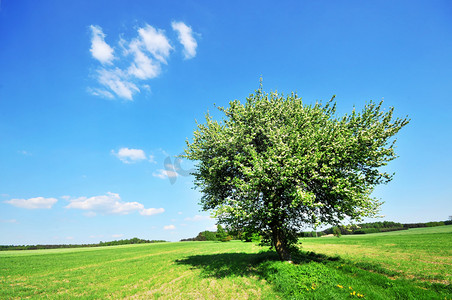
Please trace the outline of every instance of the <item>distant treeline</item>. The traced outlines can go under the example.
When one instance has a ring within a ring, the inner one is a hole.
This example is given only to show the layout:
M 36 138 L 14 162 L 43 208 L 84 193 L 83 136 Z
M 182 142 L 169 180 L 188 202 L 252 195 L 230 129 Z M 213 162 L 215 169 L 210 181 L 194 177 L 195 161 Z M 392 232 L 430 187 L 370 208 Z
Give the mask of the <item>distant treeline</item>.
M 302 232 L 298 235 L 301 237 L 320 237 L 324 235 L 331 234 L 338 236 L 342 235 L 361 234 L 384 232 L 403 230 L 407 230 L 411 228 L 430 227 L 440 226 L 447 225 L 452 225 L 452 219 L 447 221 L 432 222 L 422 223 L 409 223 L 405 224 L 389 221 L 366 223 L 361 224 L 344 226 L 344 225 L 332 227 L 327 229 L 320 232 L 313 231 L 307 232 Z
M 206 231 L 200 232 L 197 236 L 193 238 L 181 239 L 182 242 L 191 241 L 219 241 L 226 242 L 231 240 L 235 238 L 230 234 L 231 233 L 225 231 L 223 227 L 221 225 L 217 225 L 217 231 Z
M 45 245 L 0 245 L 0 251 L 11 250 L 29 250 L 48 249 L 71 248 L 97 247 L 106 246 L 133 244 L 154 243 L 167 242 L 163 240 L 148 240 L 136 238 L 131 239 L 115 240 L 114 241 L 104 242 L 100 241 L 99 243 L 95 244 L 67 244 Z
M 330 234 L 333 234 L 337 236 L 356 234 L 363 234 L 394 231 L 403 230 L 407 230 L 411 228 L 430 227 L 448 225 L 452 225 L 452 220 L 433 222 L 421 223 L 409 223 L 405 224 L 389 221 L 366 223 L 344 226 L 344 225 L 332 227 L 318 232 L 314 231 L 300 232 L 298 237 L 319 237 Z M 181 239 L 182 242 L 191 241 L 222 241 L 224 242 L 232 240 L 241 240 L 247 242 L 259 242 L 260 238 L 258 234 L 247 232 L 227 231 L 220 226 L 222 225 L 217 225 L 217 231 L 202 231 L 195 237 L 191 238 Z

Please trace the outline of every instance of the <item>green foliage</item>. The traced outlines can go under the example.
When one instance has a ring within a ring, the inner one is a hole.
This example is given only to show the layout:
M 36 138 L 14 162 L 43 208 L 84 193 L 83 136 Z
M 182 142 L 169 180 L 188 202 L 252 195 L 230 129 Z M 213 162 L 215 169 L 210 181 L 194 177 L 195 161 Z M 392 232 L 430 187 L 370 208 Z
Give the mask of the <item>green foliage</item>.
M 219 223 L 217 226 L 216 239 L 222 242 L 227 242 L 232 240 L 232 237 L 228 235 L 221 225 Z
M 361 223 L 362 224 L 343 226 L 345 225 L 337 226 L 342 234 L 340 235 L 358 234 L 362 234 L 383 232 L 398 231 L 403 230 L 407 230 L 411 228 L 432 227 L 441 226 L 445 225 L 452 224 L 452 221 L 445 221 L 421 223 L 415 223 L 403 224 L 395 222 L 389 221 L 382 221 L 384 222 Z M 334 234 L 335 227 L 331 227 L 323 231 L 324 234 Z
M 362 228 L 364 229 L 360 229 L 353 232 L 355 234 L 363 234 L 376 233 L 380 232 L 380 229 L 376 228 Z
M 408 119 L 393 119 L 393 107 L 382 113 L 382 101 L 378 104 L 371 102 L 360 113 L 353 110 L 351 114 L 340 117 L 336 117 L 336 104 L 333 99 L 325 104 L 306 105 L 294 92 L 286 97 L 275 92 L 268 94 L 263 92 L 261 87 L 243 103 L 237 100 L 230 102 L 228 108 L 219 107 L 226 117 L 222 122 L 215 121 L 207 114 L 205 124 L 199 124 L 194 133 L 193 142 L 188 141 L 184 157 L 196 161 L 195 184 L 203 194 L 201 203 L 204 210 L 215 210 L 219 222 L 232 228 L 259 233 L 264 241 L 270 241 L 283 259 L 291 259 L 287 249 L 296 242 L 299 229 L 306 225 L 337 224 L 346 218 L 356 220 L 377 214 L 380 203 L 370 196 L 374 186 L 391 180 L 392 175 L 378 170 L 396 157 L 393 136 L 408 123 Z
M 431 227 L 442 226 L 446 224 L 443 222 L 428 222 L 427 224 L 426 222 L 426 227 Z
M 204 237 L 206 241 L 218 241 L 218 239 L 216 233 L 217 232 L 208 231 L 204 231 L 200 233 L 202 237 L 203 236 Z
M 210 231 L 205 231 L 201 232 L 194 238 L 181 239 L 181 241 L 220 241 L 225 242 L 230 241 L 233 239 L 223 228 L 219 223 L 217 226 L 217 230 L 216 232 Z
M 336 226 L 337 227 L 333 227 L 332 230 L 333 234 L 337 237 L 339 237 L 343 234 L 342 233 L 340 228 Z
M 322 232 L 310 231 L 312 232 L 301 232 L 299 233 L 299 237 L 320 237 L 324 235 L 324 233 Z
M 246 231 L 242 233 L 241 238 L 243 241 L 248 242 L 260 243 L 261 241 L 261 237 L 259 234 L 259 233 L 252 231 Z

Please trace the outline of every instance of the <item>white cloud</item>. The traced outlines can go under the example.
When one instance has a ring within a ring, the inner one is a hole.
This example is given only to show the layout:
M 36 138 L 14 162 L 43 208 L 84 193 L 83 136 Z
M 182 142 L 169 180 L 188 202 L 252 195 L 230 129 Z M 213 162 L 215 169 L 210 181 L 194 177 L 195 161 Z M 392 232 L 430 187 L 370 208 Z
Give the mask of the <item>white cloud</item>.
M 136 40 L 130 44 L 130 53 L 132 53 L 134 57 L 134 61 L 128 69 L 128 74 L 133 76 L 139 79 L 144 80 L 153 78 L 157 77 L 160 73 L 161 69 L 159 63 L 155 61 L 155 62 L 143 52 L 140 48 L 140 42 Z
M 78 209 L 110 214 L 128 214 L 135 211 L 144 209 L 143 204 L 136 202 L 125 202 L 121 201 L 119 194 L 109 192 L 105 195 L 95 196 L 87 198 L 88 197 L 81 197 L 70 200 L 70 204 L 65 207 L 68 208 Z
M 196 57 L 197 41 L 194 39 L 192 29 L 184 23 L 182 22 L 172 22 L 172 28 L 178 33 L 178 37 L 179 41 L 184 47 L 184 51 L 185 59 L 189 59 L 194 57 L 195 55 Z
M 161 179 L 172 178 L 176 178 L 178 176 L 176 171 L 172 170 L 166 170 L 160 169 L 158 170 L 152 174 L 153 176 Z
M 173 230 L 177 228 L 173 225 L 167 225 L 162 228 L 165 230 Z
M 159 29 L 157 30 L 153 27 L 147 24 L 146 26 L 138 30 L 141 41 L 144 45 L 147 51 L 151 53 L 156 59 L 166 64 L 166 60 L 169 55 L 171 50 L 173 49 L 164 33 L 164 31 Z
M 12 205 L 17 207 L 29 209 L 50 209 L 58 200 L 54 198 L 34 197 L 36 198 L 24 199 L 12 199 L 4 202 Z
M 124 236 L 124 234 L 113 234 L 112 237 L 115 238 L 119 238 Z
M 164 208 L 152 208 L 146 209 L 142 203 L 136 202 L 125 202 L 121 200 L 119 194 L 109 192 L 105 195 L 102 195 L 90 197 L 81 197 L 69 200 L 70 202 L 65 208 L 72 209 L 78 209 L 88 211 L 83 215 L 91 217 L 95 216 L 97 213 L 106 214 L 117 214 L 124 215 L 139 211 L 138 212 L 142 215 L 151 215 L 164 212 Z
M 122 162 L 127 163 L 132 163 L 146 159 L 146 155 L 144 151 L 140 149 L 121 148 L 116 152 L 112 150 L 112 153 L 119 158 Z
M 87 91 L 91 94 L 95 96 L 98 96 L 110 99 L 116 98 L 115 97 L 111 92 L 97 88 L 88 88 Z
M 94 25 L 90 26 L 92 32 L 91 49 L 92 56 L 102 64 L 96 70 L 95 77 L 100 87 L 91 87 L 87 88 L 88 93 L 109 99 L 120 98 L 132 101 L 134 96 L 144 90 L 145 91 L 151 91 L 150 87 L 146 81 L 159 76 L 162 69 L 162 64 L 166 64 L 173 48 L 163 29 L 156 28 L 146 23 L 143 27 L 137 29 L 137 34 L 134 38 L 126 39 L 121 37 L 118 44 L 122 52 L 115 56 L 113 48 L 105 42 L 105 35 L 101 27 Z M 191 58 L 195 56 L 197 44 L 193 37 L 191 28 L 181 22 L 173 22 L 171 27 L 178 32 L 179 39 L 184 47 L 185 58 Z
M 197 221 L 209 220 L 213 219 L 209 216 L 195 215 L 195 216 L 191 218 L 192 217 L 188 217 L 183 220 L 187 221 L 192 221 L 196 222 Z
M 127 76 L 121 69 L 117 68 L 113 70 L 108 70 L 103 68 L 98 70 L 98 82 L 105 87 L 109 88 L 113 92 L 119 97 L 129 100 L 133 100 L 133 94 L 136 92 L 140 92 L 139 88 L 135 85 L 132 81 L 128 80 Z M 109 91 L 100 89 L 93 89 L 94 93 L 104 96 L 108 98 L 112 95 Z
M 165 211 L 163 208 L 151 208 L 147 209 L 142 209 L 140 212 L 141 215 L 149 216 L 162 213 Z
M 90 28 L 92 32 L 91 47 L 90 51 L 91 51 L 93 57 L 103 64 L 111 64 L 114 59 L 115 58 L 113 54 L 114 50 L 105 42 L 105 35 L 103 32 L 101 27 L 93 25 L 91 25 Z

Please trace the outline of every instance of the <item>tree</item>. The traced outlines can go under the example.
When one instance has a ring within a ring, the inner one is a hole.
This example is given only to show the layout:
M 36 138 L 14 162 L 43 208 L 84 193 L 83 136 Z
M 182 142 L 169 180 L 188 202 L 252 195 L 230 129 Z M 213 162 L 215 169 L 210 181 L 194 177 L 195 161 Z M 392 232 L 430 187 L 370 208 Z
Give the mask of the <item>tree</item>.
M 232 240 L 232 237 L 228 235 L 228 234 L 220 224 L 217 224 L 217 228 L 216 235 L 217 239 L 222 242 L 226 242 Z
M 341 237 L 342 233 L 340 228 L 336 226 L 332 228 L 332 229 L 334 236 L 339 237 Z
M 374 185 L 389 182 L 393 176 L 378 169 L 395 158 L 393 136 L 410 121 L 406 118 L 393 120 L 393 107 L 386 112 L 381 111 L 382 101 L 378 104 L 371 102 L 359 113 L 354 111 L 341 117 L 336 116 L 336 103 L 333 98 L 325 104 L 305 105 L 295 92 L 285 97 L 275 92 L 263 93 L 262 86 L 243 103 L 237 100 L 231 101 L 228 108 L 218 107 L 225 117 L 220 123 L 207 114 L 205 124 L 197 124 L 192 143 L 187 141 L 184 157 L 197 162 L 194 173 L 195 184 L 202 192 L 201 204 L 203 209 L 214 211 L 219 223 L 240 231 L 258 233 L 264 242 L 271 242 L 282 260 L 291 260 L 291 247 L 297 243 L 297 234 L 303 226 L 325 224 L 337 225 L 346 218 L 359 221 L 364 217 L 375 216 L 382 204 L 371 196 Z

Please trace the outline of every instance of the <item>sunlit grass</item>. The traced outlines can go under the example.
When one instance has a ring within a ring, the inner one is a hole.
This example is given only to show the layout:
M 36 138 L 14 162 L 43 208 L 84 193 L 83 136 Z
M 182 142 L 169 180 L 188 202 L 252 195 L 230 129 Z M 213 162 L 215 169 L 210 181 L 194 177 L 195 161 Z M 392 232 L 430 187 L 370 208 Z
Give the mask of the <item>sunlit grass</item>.
M 378 265 L 387 270 L 394 273 L 394 277 L 398 277 L 450 284 L 452 277 L 452 226 L 445 226 L 426 228 L 419 228 L 402 231 L 361 235 L 343 236 L 339 238 L 334 237 L 312 238 L 308 238 L 302 239 L 302 249 L 332 256 L 337 256 L 352 260 L 364 266 L 365 264 Z
M 294 256 L 294 264 L 278 261 L 276 253 L 251 243 L 235 241 L 226 243 L 216 242 L 188 242 L 115 246 L 109 247 L 0 252 L 0 299 L 44 298 L 61 299 L 75 298 L 94 299 L 243 299 L 349 299 L 353 298 L 376 299 L 452 299 L 452 286 L 445 284 L 451 274 L 450 257 L 451 229 L 438 228 L 359 236 L 303 239 L 303 249 L 315 250 L 317 253 L 302 251 Z
M 221 278 L 202 277 L 202 270 L 176 262 L 193 254 L 238 253 L 251 254 L 259 252 L 260 248 L 250 243 L 233 242 L 229 243 L 192 242 L 190 243 L 173 243 L 119 246 L 85 249 L 72 249 L 40 250 L 9 253 L 3 253 L 0 257 L 1 299 L 30 297 L 39 298 L 46 296 L 53 298 L 84 297 L 91 298 L 122 298 L 133 296 L 140 298 L 182 298 L 186 299 L 233 298 L 273 298 L 277 295 L 264 280 L 254 276 L 229 276 Z

